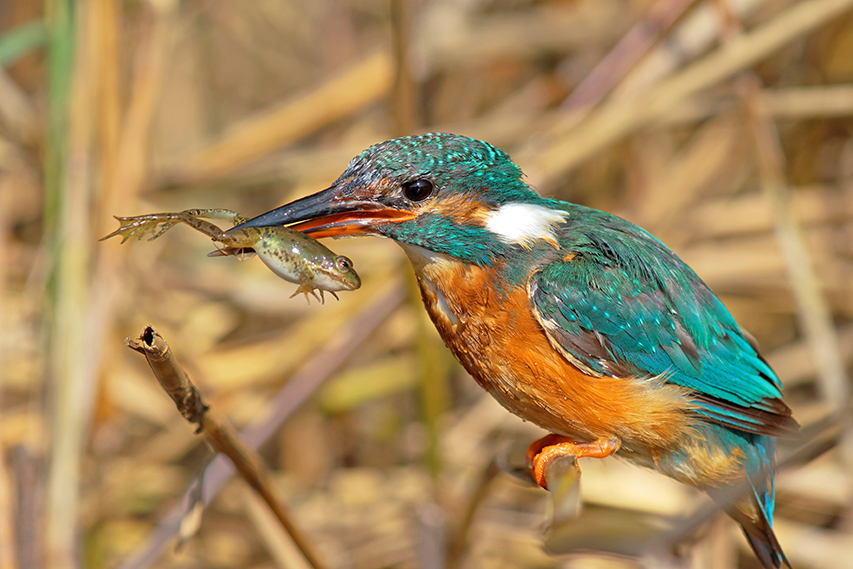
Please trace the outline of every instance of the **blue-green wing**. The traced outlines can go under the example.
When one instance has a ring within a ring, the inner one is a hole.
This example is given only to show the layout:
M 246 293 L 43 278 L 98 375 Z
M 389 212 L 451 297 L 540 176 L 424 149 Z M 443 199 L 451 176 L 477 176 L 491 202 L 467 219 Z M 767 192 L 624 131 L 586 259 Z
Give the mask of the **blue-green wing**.
M 781 385 L 777 377 L 743 333 L 728 311 L 694 272 L 661 243 L 640 229 L 623 222 L 630 231 L 598 227 L 585 238 L 573 234 L 571 246 L 564 249 L 564 259 L 545 265 L 535 272 L 530 281 L 531 302 L 545 330 L 571 361 L 589 373 L 619 377 L 664 377 L 667 381 L 692 390 L 701 415 L 713 422 L 752 433 L 777 436 L 797 429 L 790 410 L 781 400 Z

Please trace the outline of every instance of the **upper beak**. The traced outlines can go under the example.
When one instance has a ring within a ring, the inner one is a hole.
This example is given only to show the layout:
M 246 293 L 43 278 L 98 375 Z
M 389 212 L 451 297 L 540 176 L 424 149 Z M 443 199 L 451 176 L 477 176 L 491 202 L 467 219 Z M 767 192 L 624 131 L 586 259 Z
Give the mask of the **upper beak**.
M 278 226 L 297 224 L 292 228 L 311 235 L 316 238 L 375 233 L 374 226 L 383 223 L 404 221 L 416 217 L 413 212 L 391 207 L 373 200 L 342 195 L 339 188 L 333 187 L 299 199 L 260 215 L 228 231 L 233 231 L 244 228 Z

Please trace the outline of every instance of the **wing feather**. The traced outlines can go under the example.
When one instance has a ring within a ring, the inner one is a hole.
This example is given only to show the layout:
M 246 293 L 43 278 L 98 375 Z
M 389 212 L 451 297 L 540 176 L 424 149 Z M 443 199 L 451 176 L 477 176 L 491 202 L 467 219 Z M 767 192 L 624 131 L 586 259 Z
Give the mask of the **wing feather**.
M 693 392 L 699 415 L 706 420 L 746 432 L 773 436 L 788 435 L 797 428 L 790 409 L 781 399 L 781 385 L 777 377 L 719 300 L 692 270 L 658 240 L 634 226 L 611 216 L 608 226 L 598 225 L 586 234 L 577 226 L 567 228 L 564 259 L 546 264 L 536 271 L 528 284 L 534 311 L 554 344 L 560 348 L 568 359 L 588 373 L 618 377 L 662 377 Z

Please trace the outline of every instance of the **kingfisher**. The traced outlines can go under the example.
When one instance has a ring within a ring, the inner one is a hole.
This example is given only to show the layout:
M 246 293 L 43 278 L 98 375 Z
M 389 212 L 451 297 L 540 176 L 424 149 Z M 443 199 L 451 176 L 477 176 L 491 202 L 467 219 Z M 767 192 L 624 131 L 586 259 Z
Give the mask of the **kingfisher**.
M 789 436 L 799 428 L 782 396 L 782 385 L 754 342 L 705 283 L 675 253 L 647 231 L 615 215 L 584 206 L 542 197 L 528 185 L 520 168 L 504 152 L 486 142 L 454 134 L 432 133 L 393 139 L 371 146 L 353 159 L 331 187 L 268 212 L 235 228 L 289 225 L 315 238 L 366 235 L 387 237 L 399 243 L 412 263 L 426 310 L 446 345 L 474 380 L 511 412 L 551 433 L 530 445 L 527 455 L 532 474 L 544 488 L 546 464 L 560 455 L 601 458 L 614 454 L 710 493 L 738 523 L 765 568 L 791 567 L 773 531 L 775 445 L 777 437 Z M 749 490 L 734 501 L 725 492 L 744 484 Z

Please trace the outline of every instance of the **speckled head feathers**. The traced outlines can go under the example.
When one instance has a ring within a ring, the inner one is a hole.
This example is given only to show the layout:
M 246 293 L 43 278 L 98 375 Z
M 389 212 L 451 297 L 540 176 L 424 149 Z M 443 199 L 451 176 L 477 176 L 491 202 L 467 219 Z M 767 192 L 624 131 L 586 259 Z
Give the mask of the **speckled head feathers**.
M 370 147 L 356 156 L 330 188 L 267 213 L 248 222 L 247 226 L 300 223 L 298 228 L 316 237 L 371 234 L 389 237 L 406 246 L 415 246 L 472 263 L 487 265 L 514 252 L 539 247 L 556 248 L 556 229 L 570 215 L 556 202 L 539 197 L 523 180 L 523 173 L 507 154 L 486 142 L 454 134 L 432 133 L 387 140 Z
M 490 144 L 476 139 L 448 133 L 429 133 L 421 135 L 403 137 L 389 140 L 371 146 L 353 158 L 335 185 L 344 184 L 363 187 L 373 186 L 382 180 L 401 183 L 414 178 L 425 177 L 433 180 L 439 190 L 462 192 L 489 190 L 483 197 L 498 204 L 508 201 L 522 201 L 536 196 L 523 180 L 523 173 L 507 154 Z

